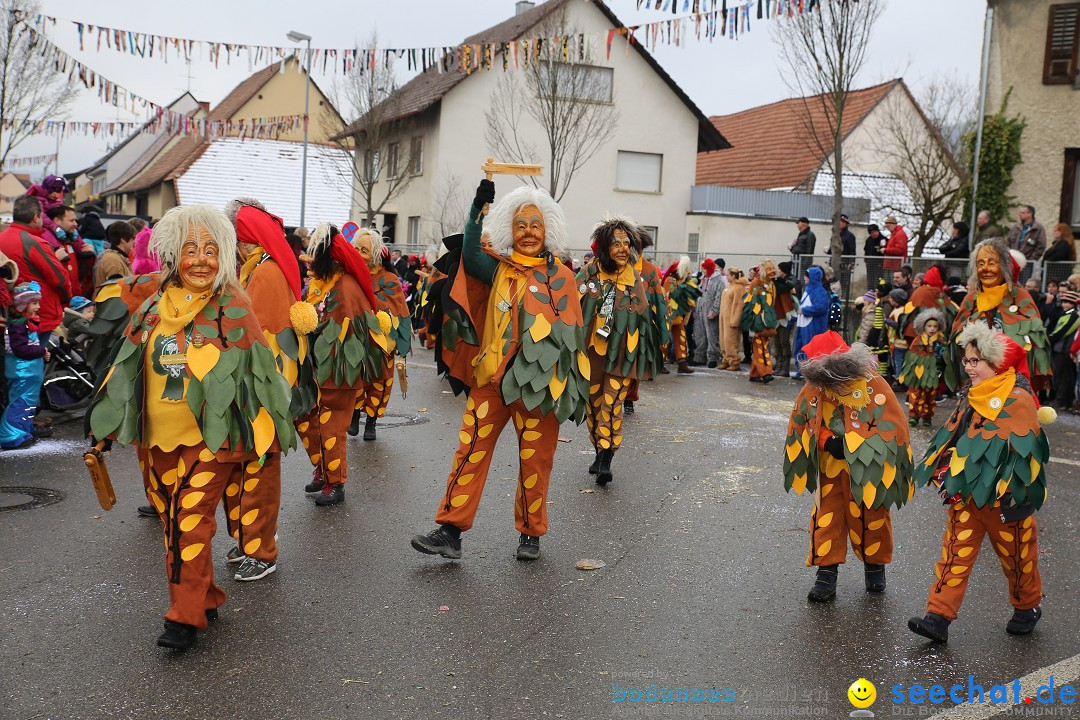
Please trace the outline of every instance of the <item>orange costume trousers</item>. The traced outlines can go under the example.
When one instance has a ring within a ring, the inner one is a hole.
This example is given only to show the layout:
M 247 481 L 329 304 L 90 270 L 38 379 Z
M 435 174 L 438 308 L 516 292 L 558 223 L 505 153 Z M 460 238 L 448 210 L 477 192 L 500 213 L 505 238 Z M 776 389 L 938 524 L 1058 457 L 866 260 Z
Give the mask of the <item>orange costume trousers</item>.
M 678 364 L 687 361 L 688 357 L 688 345 L 685 327 L 685 323 L 680 317 L 680 322 L 671 324 L 671 341 L 674 350 L 675 360 Z
M 848 470 L 841 470 L 835 478 L 827 478 L 823 472 L 819 477 L 820 498 L 812 511 L 810 530 L 810 550 L 806 566 L 827 566 L 845 562 L 849 540 L 854 554 L 861 561 L 872 564 L 887 564 L 891 562 L 893 550 L 891 517 L 888 508 L 867 508 L 856 502 L 852 495 Z
M 613 375 L 600 371 L 598 382 L 590 386 L 590 401 L 586 411 L 586 419 L 592 443 L 597 452 L 608 449 L 615 450 L 620 449 L 622 437 L 623 408 L 632 380 L 628 378 Z M 590 359 L 594 373 L 603 367 L 603 361 L 596 353 L 590 352 Z
M 355 406 L 356 410 L 363 410 L 368 417 L 384 417 L 391 395 L 394 377 L 394 357 L 390 355 L 388 359 L 384 358 L 384 364 L 380 377 L 370 382 L 364 382 L 357 393 Z
M 257 457 L 249 458 L 244 466 L 243 475 L 231 480 L 225 487 L 224 498 L 228 531 L 244 554 L 265 562 L 276 563 L 278 552 L 275 537 L 280 507 L 281 489 L 281 453 L 267 453 L 261 460 Z
M 341 388 L 321 388 L 319 401 L 312 411 L 298 420 L 297 427 L 303 445 L 313 465 L 319 469 L 321 477 L 331 484 L 344 484 L 347 479 L 346 432 L 351 420 L 356 402 L 357 389 L 349 387 Z
M 243 461 L 221 463 L 206 447 L 180 447 L 166 452 L 151 446 L 139 453 L 148 498 L 158 513 L 164 532 L 170 603 L 165 619 L 201 628 L 207 628 L 206 611 L 217 608 L 225 602 L 225 594 L 214 582 L 211 542 L 216 530 L 215 512 L 228 483 L 243 472 Z
M 907 392 L 908 412 L 909 417 L 919 419 L 924 418 L 931 419 L 935 413 L 936 407 L 936 388 L 909 388 Z
M 984 536 L 988 536 L 1008 582 L 1010 603 L 1017 609 L 1025 610 L 1037 607 L 1041 604 L 1042 588 L 1038 564 L 1038 530 L 1034 515 L 1013 523 L 1002 523 L 999 507 L 976 508 L 973 504 L 958 502 L 950 505 L 941 559 L 936 566 L 936 580 L 930 589 L 926 612 L 938 614 L 951 621 L 956 619 L 972 569 L 979 553 Z
M 547 529 L 546 499 L 552 465 L 558 442 L 559 422 L 553 414 L 543 414 L 538 410 L 529 411 L 518 401 L 508 406 L 503 401 L 493 383 L 473 390 L 468 399 L 459 435 L 460 442 L 447 483 L 447 489 L 435 517 L 436 523 L 453 525 L 463 532 L 471 528 L 487 477 L 495 445 L 505 425 L 512 418 L 518 439 L 519 469 L 515 494 L 515 523 L 519 532 L 533 536 L 543 536 Z
M 762 333 L 755 333 L 751 341 L 751 353 L 752 363 L 750 373 L 750 377 L 755 378 L 774 374 L 771 361 L 770 344 L 770 338 L 776 331 L 772 331 L 770 334 L 766 335 Z

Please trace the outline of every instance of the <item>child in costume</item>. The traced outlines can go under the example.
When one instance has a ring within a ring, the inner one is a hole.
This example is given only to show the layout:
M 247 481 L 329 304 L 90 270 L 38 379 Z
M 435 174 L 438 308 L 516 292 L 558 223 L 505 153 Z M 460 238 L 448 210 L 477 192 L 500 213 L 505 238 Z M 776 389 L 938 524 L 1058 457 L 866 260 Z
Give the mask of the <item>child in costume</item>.
M 286 239 L 282 219 L 267 212 L 259 201 L 251 198 L 238 198 L 227 203 L 226 211 L 237 233 L 237 250 L 240 263 L 239 281 L 257 310 L 257 319 L 275 360 L 275 369 L 288 382 L 291 398 L 289 413 L 292 418 L 310 410 L 317 398 L 310 378 L 313 371 L 308 352 L 307 335 L 317 326 L 317 316 L 312 306 L 301 299 L 301 278 L 298 263 Z M 278 552 L 276 537 L 281 494 L 281 452 L 268 451 L 248 458 L 243 480 L 227 485 L 224 500 L 229 534 L 237 542 L 226 555 L 227 562 L 239 564 L 233 576 L 236 581 L 256 581 L 276 571 Z
M 778 321 L 775 307 L 776 291 L 774 280 L 776 276 L 776 268 L 771 260 L 763 260 L 761 264 L 751 271 L 751 279 L 741 308 L 740 327 L 751 333 L 752 361 L 750 376 L 750 382 L 767 384 L 774 379 L 771 355 L 769 348 L 770 338 L 777 334 Z
M 86 416 L 91 441 L 136 443 L 147 496 L 159 515 L 165 535 L 166 561 L 171 604 L 157 645 L 181 650 L 191 645 L 226 600 L 223 591 L 214 584 L 211 542 L 216 530 L 215 509 L 230 486 L 244 481 L 245 464 L 251 459 L 295 445 L 288 384 L 279 372 L 248 297 L 239 286 L 236 273 L 236 234 L 226 215 L 211 206 L 187 206 L 168 210 L 154 231 L 151 248 L 163 264 L 161 288 L 134 313 Z
M 596 476 L 596 483 L 603 486 L 612 481 L 611 461 L 621 445 L 624 404 L 631 380 L 646 380 L 658 373 L 662 361 L 645 280 L 634 267 L 637 259 L 634 241 L 635 224 L 626 218 L 612 217 L 596 225 L 592 237 L 597 247 L 596 259 L 579 273 L 582 310 L 591 372 L 586 419 L 596 456 L 588 472 Z
M 913 323 L 916 334 L 911 341 L 898 377 L 898 382 L 907 387 L 907 394 L 909 425 L 914 428 L 921 419 L 925 427 L 930 427 L 936 407 L 936 398 L 939 385 L 939 363 L 945 338 L 941 330 L 945 323 L 944 314 L 936 308 L 920 310 Z
M 687 374 L 694 373 L 688 364 L 689 354 L 687 332 L 687 326 L 701 293 L 696 280 L 690 273 L 691 265 L 689 257 L 683 255 L 674 267 L 670 268 L 664 283 L 664 289 L 667 295 L 671 321 L 671 340 L 678 373 Z
M 788 426 L 783 469 L 786 489 L 801 494 L 808 489 L 815 495 L 810 527 L 810 549 L 806 564 L 817 567 L 816 580 L 807 598 L 812 602 L 827 602 L 835 598 L 839 564 L 845 561 L 848 539 L 856 557 L 864 563 L 864 582 L 867 592 L 883 592 L 886 586 L 885 565 L 892 561 L 893 543 L 890 507 L 903 507 L 914 491 L 911 481 L 912 457 L 903 410 L 885 379 L 875 372 L 873 355 L 865 345 L 848 346 L 836 331 L 827 331 L 811 340 L 803 349 L 805 356 L 800 365 L 806 384 L 796 400 Z
M 334 225 L 322 224 L 313 231 L 308 247 L 311 277 L 305 299 L 316 308 L 319 324 L 309 340 L 315 366 L 315 382 L 318 387 L 318 401 L 309 413 L 297 418 L 297 429 L 314 468 L 313 479 L 304 489 L 321 506 L 335 505 L 343 501 L 348 468 L 346 433 L 354 413 L 357 395 L 364 383 L 375 381 L 383 370 L 391 323 L 387 313 L 376 314 L 376 300 L 368 267 L 356 249 L 345 240 Z
M 16 284 L 12 292 L 12 303 L 7 321 L 5 341 L 4 369 L 8 395 L 8 403 L 0 420 L 0 448 L 7 450 L 25 448 L 35 443 L 33 420 L 37 409 L 44 374 L 44 366 L 49 357 L 49 352 L 39 341 L 37 329 L 37 316 L 41 300 L 40 287 L 37 282 Z
M 461 557 L 461 533 L 470 529 L 485 485 L 496 442 L 506 423 L 512 419 L 518 442 L 519 469 L 514 502 L 515 522 L 519 535 L 515 557 L 521 561 L 539 558 L 539 539 L 547 531 L 547 490 L 561 422 L 571 418 L 581 423 L 588 400 L 590 370 L 577 284 L 572 271 L 554 258 L 565 251 L 566 234 L 564 213 L 545 191 L 526 186 L 516 188 L 493 205 L 485 222 L 483 212 L 486 205 L 494 202 L 495 184 L 485 179 L 479 184 L 467 221 L 461 251 L 448 253 L 443 259 L 460 257 L 452 274 L 449 302 L 441 306 L 440 370 L 445 370 L 455 391 L 467 390 L 468 398 L 459 435 L 459 443 L 435 519 L 439 528 L 411 539 L 414 550 L 456 559 Z
M 359 416 L 366 415 L 363 441 L 375 441 L 377 418 L 384 416 L 390 399 L 394 379 L 395 355 L 404 359 L 410 353 L 412 336 L 412 317 L 406 302 L 401 279 L 394 271 L 390 261 L 390 253 L 377 233 L 371 230 L 358 229 L 351 242 L 366 263 L 371 275 L 377 310 L 390 315 L 391 329 L 387 336 L 387 348 L 376 377 L 364 382 L 356 397 L 356 406 L 348 434 L 355 436 L 359 431 Z
M 1028 368 L 1025 350 L 1010 338 L 979 321 L 965 326 L 956 339 L 963 350 L 963 366 L 972 385 L 961 392 L 956 409 L 932 440 L 923 460 L 916 467 L 915 478 L 919 487 L 934 482 L 948 510 L 941 560 L 936 564 L 936 581 L 931 585 L 925 617 L 909 619 L 909 630 L 937 642 L 947 642 L 949 624 L 956 619 L 970 575 L 984 537 L 988 535 L 1006 576 L 1014 612 L 1005 629 L 1012 634 L 1029 634 L 1041 616 L 1042 585 L 1039 570 L 1038 527 L 1033 513 L 1044 503 L 1047 492 L 1045 465 L 1050 459 L 1049 447 L 1040 423 L 1052 422 L 1056 415 L 1049 407 L 1039 410 L 1026 375 Z

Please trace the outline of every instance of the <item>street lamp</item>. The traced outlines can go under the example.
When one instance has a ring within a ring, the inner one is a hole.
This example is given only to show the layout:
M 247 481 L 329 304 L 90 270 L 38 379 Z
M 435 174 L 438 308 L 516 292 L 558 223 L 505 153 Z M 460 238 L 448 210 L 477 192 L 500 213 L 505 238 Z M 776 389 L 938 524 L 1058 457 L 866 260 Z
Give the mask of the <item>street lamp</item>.
M 291 41 L 297 43 L 306 42 L 305 85 L 304 127 L 302 160 L 302 186 L 301 190 L 300 227 L 305 227 L 306 183 L 307 167 L 309 111 L 310 72 L 311 52 L 311 36 L 295 31 L 289 31 L 286 37 Z

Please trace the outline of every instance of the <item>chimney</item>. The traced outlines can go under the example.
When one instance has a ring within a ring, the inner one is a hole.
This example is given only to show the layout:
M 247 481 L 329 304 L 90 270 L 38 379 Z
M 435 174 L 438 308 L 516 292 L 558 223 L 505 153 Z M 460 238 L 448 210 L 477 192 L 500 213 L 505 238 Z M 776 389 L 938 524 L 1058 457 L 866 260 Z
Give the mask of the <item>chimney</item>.
M 519 0 L 515 6 L 515 16 L 519 15 L 530 10 L 535 7 L 535 3 L 530 0 Z

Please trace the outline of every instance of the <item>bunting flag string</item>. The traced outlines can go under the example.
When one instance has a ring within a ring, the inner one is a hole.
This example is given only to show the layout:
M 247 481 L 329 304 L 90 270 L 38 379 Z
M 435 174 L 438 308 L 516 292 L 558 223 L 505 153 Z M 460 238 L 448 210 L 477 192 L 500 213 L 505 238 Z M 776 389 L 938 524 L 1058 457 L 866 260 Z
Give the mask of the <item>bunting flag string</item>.
M 575 51 L 594 46 L 612 32 L 634 42 L 641 36 L 650 50 L 662 44 L 680 46 L 686 42 L 689 28 L 694 27 L 694 39 L 711 41 L 718 37 L 737 38 L 739 34 L 749 32 L 752 15 L 758 19 L 790 17 L 815 10 L 816 0 L 734 0 L 730 9 L 728 0 L 636 0 L 637 9 L 659 10 L 677 15 L 681 6 L 684 16 L 599 31 L 552 38 L 536 38 L 433 47 L 387 48 L 311 48 L 311 65 L 325 74 L 367 69 L 374 70 L 379 62 L 404 61 L 409 70 L 426 71 L 432 67 L 444 73 L 458 66 L 467 73 L 482 69 L 519 67 L 521 47 L 531 47 L 533 56 L 545 42 L 558 48 L 545 59 L 572 63 L 587 60 L 589 56 Z M 79 50 L 109 50 L 144 59 L 187 61 L 207 58 L 217 67 L 246 59 L 249 70 L 273 63 L 282 63 L 302 50 L 295 47 L 191 39 L 115 28 L 40 14 L 31 22 L 39 31 L 69 25 L 74 29 Z M 504 60 L 496 62 L 493 57 L 502 52 Z M 513 63 L 505 55 L 511 51 Z
M 45 166 L 53 163 L 56 159 L 56 153 L 52 154 L 28 157 L 8 157 L 4 163 L 5 167 L 10 168 L 19 168 Z M 5 122 L 6 127 L 9 124 Z

